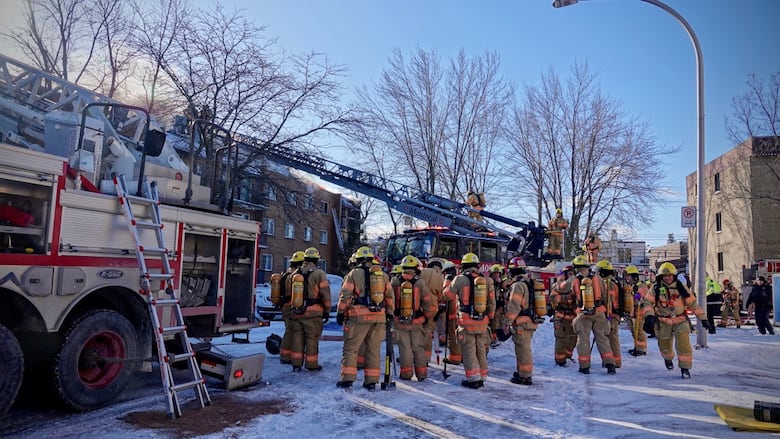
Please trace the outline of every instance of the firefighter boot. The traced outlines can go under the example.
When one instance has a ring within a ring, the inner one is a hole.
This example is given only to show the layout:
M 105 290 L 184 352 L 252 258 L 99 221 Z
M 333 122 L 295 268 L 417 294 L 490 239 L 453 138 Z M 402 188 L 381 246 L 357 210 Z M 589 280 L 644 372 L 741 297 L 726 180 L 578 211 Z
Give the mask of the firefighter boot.
M 518 373 L 519 372 L 514 372 L 512 377 L 510 381 L 515 384 L 526 385 L 532 385 L 532 381 L 531 377 L 520 377 Z
M 682 379 L 690 379 L 691 377 L 689 370 L 690 369 L 682 368 L 681 369 L 681 375 Z
M 590 369 L 589 367 L 585 368 L 582 368 L 582 366 L 579 370 L 580 373 L 585 374 L 590 374 Z
M 361 386 L 365 389 L 371 392 L 375 391 L 376 389 L 376 383 L 365 383 Z
M 473 380 L 462 380 L 461 383 L 462 386 L 467 387 L 473 389 L 477 389 L 483 386 L 484 385 L 479 382 L 481 381 Z
M 611 375 L 615 375 L 616 373 L 616 366 L 613 364 L 608 364 L 606 365 L 607 371 L 607 373 Z
M 336 385 L 337 385 L 338 388 L 347 389 L 351 389 L 353 384 L 353 381 L 338 381 Z
M 668 370 L 672 370 L 674 367 L 672 360 L 664 359 L 665 365 Z

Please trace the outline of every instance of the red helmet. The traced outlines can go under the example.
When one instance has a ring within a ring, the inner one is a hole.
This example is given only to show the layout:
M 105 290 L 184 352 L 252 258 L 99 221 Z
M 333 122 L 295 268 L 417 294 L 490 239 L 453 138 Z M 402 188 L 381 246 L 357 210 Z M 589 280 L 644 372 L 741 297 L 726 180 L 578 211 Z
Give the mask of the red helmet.
M 731 283 L 729 279 L 724 279 L 723 282 L 724 285 L 727 285 Z

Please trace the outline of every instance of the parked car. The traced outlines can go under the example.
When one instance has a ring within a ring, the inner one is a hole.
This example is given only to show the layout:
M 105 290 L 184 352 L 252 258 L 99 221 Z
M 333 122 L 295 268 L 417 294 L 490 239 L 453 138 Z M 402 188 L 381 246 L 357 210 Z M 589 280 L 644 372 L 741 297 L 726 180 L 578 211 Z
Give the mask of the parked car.
M 270 283 L 257 284 L 255 291 L 256 301 L 256 318 L 266 320 L 273 320 L 281 316 L 281 311 L 274 306 L 270 298 Z M 331 312 L 335 312 L 338 303 L 340 291 L 343 280 L 341 276 L 333 274 L 326 274 L 330 285 L 331 297 Z

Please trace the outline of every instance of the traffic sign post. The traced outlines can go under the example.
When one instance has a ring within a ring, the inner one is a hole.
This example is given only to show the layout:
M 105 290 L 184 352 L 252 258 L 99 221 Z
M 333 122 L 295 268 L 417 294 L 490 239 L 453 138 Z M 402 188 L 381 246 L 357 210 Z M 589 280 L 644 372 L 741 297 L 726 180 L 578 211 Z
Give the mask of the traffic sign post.
M 692 228 L 696 227 L 696 206 L 683 206 L 681 209 L 681 228 Z

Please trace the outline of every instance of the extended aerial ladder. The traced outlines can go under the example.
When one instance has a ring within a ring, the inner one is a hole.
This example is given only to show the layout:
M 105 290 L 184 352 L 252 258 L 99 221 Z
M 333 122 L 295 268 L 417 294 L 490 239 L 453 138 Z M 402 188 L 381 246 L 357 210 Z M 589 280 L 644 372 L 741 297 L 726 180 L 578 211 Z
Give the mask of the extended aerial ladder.
M 465 235 L 482 236 L 486 232 L 491 232 L 508 240 L 508 251 L 523 256 L 528 265 L 541 266 L 547 265 L 552 258 L 547 258 L 542 252 L 544 236 L 544 227 L 535 227 L 513 219 L 483 210 L 477 211 L 464 203 L 445 198 L 398 182 L 303 152 L 275 145 L 265 144 L 247 136 L 239 136 L 234 139 L 250 147 L 261 150 L 264 158 L 311 174 L 329 182 L 385 202 L 390 207 L 400 212 L 427 222 L 432 225 L 446 227 Z M 479 221 L 471 217 L 468 213 L 477 213 L 496 222 Z M 500 223 L 521 229 L 513 232 L 494 224 Z

